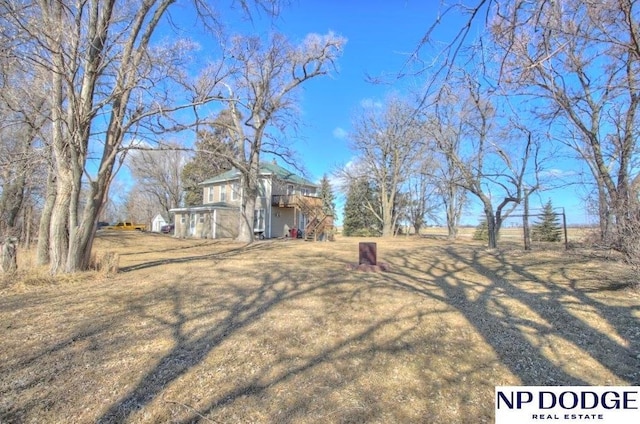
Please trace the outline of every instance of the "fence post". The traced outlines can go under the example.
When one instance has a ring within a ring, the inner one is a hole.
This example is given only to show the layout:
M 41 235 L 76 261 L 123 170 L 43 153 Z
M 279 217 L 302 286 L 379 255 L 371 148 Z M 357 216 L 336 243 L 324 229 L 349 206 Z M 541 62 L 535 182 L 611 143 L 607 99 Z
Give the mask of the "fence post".
M 566 216 L 564 207 L 562 207 L 563 226 L 565 243 L 565 250 L 569 250 L 568 243 L 567 225 L 566 222 Z

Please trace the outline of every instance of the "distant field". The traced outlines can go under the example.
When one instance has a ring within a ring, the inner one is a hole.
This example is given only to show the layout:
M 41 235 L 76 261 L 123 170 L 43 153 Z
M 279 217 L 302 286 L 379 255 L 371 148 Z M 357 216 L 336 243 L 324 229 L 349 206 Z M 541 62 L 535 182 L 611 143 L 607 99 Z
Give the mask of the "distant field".
M 578 242 L 582 241 L 587 236 L 594 233 L 597 229 L 586 227 L 567 227 L 567 236 L 569 241 Z M 523 240 L 523 229 L 520 227 L 505 227 L 500 230 L 500 235 L 501 239 L 510 240 Z M 447 237 L 447 227 L 428 227 L 421 230 L 422 235 Z M 459 230 L 459 236 L 462 238 L 471 238 L 476 230 L 474 227 L 461 227 Z
M 119 255 L 120 272 L 112 277 L 98 271 L 54 279 L 43 270 L 24 270 L 31 260 L 29 252 L 20 252 L 21 271 L 15 279 L 4 278 L 0 291 L 0 321 L 4 327 L 0 343 L 0 422 L 59 423 L 173 422 L 258 423 L 492 423 L 494 385 L 640 385 L 640 293 L 633 286 L 638 277 L 608 251 L 548 249 L 528 252 L 515 248 L 488 250 L 464 233 L 461 241 L 450 243 L 432 228 L 424 236 L 383 239 L 338 238 L 336 242 L 310 243 L 299 240 L 268 240 L 248 246 L 227 241 L 181 240 L 157 234 L 100 234 L 96 242 L 97 257 L 112 251 Z M 368 273 L 347 270 L 357 259 L 359 241 L 377 242 L 378 259 L 390 265 L 390 272 Z

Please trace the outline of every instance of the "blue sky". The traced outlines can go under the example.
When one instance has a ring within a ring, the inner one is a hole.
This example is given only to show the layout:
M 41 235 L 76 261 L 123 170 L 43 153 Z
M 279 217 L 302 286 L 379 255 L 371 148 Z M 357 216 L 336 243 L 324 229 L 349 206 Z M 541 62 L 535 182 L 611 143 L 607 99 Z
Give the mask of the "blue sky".
M 318 78 L 305 83 L 301 97 L 302 125 L 297 144 L 298 152 L 311 176 L 317 180 L 324 173 L 330 173 L 335 166 L 348 162 L 351 157 L 345 136 L 350 129 L 351 117 L 361 102 L 382 99 L 391 91 L 409 81 L 398 81 L 395 86 L 375 84 L 366 81 L 367 75 L 378 76 L 387 75 L 391 78 L 401 69 L 409 54 L 414 50 L 434 12 L 427 2 L 417 1 L 299 1 L 286 8 L 275 24 L 276 28 L 295 41 L 300 40 L 309 32 L 324 33 L 332 31 L 349 39 L 344 52 L 338 63 L 338 72 L 329 77 Z
M 257 34 L 265 35 L 274 30 L 285 34 L 294 42 L 302 40 L 308 33 L 325 33 L 332 31 L 347 38 L 346 48 L 338 63 L 338 71 L 331 76 L 311 80 L 304 84 L 300 98 L 300 129 L 295 138 L 294 146 L 310 179 L 318 181 L 324 173 L 330 174 L 337 167 L 351 161 L 353 153 L 349 150 L 346 135 L 350 130 L 353 113 L 363 102 L 383 100 L 390 92 L 402 93 L 403 89 L 420 83 L 409 78 L 398 80 L 394 78 L 401 69 L 437 15 L 440 2 L 415 0 L 338 1 L 334 0 L 293 0 L 275 21 L 256 14 L 251 22 L 238 18 L 238 14 L 221 11 L 220 15 L 230 33 Z M 587 221 L 582 199 L 574 194 L 575 188 L 571 187 L 542 194 L 531 201 L 531 207 L 536 208 L 551 198 L 555 206 L 567 209 L 569 223 L 583 223 Z M 455 22 L 449 22 L 435 34 L 437 39 L 447 42 L 459 29 Z M 470 206 L 462 223 L 476 225 L 481 212 L 477 202 Z M 561 175 L 573 172 L 569 161 L 559 160 L 553 166 L 553 171 Z M 390 84 L 373 84 L 367 81 L 367 75 L 385 78 Z M 337 208 L 342 216 L 342 201 Z
M 403 66 L 437 16 L 439 2 L 411 0 L 338 1 L 332 0 L 326 1 L 302 0 L 293 2 L 274 23 L 275 27 L 294 41 L 302 39 L 309 32 L 324 33 L 331 31 L 346 37 L 348 41 L 343 55 L 339 61 L 339 72 L 332 76 L 309 81 L 304 87 L 301 99 L 302 125 L 296 144 L 297 151 L 312 179 L 318 180 L 322 175 L 351 160 L 353 154 L 348 148 L 345 135 L 350 131 L 352 115 L 362 102 L 382 100 L 388 94 L 420 83 L 410 78 L 399 80 L 394 78 Z M 531 199 L 531 208 L 538 208 L 550 198 L 556 207 L 565 207 L 569 223 L 583 223 L 589 220 L 584 211 L 583 194 L 574 185 L 552 191 L 544 192 Z M 560 159 L 549 165 L 550 171 L 560 176 L 577 171 L 573 162 Z M 455 22 L 449 22 L 435 34 L 437 39 L 447 43 L 459 29 Z M 482 211 L 475 201 L 470 207 L 463 222 L 470 224 L 476 223 Z M 385 76 L 389 84 L 373 84 L 367 81 L 367 76 Z M 265 31 L 268 26 L 256 19 L 250 29 L 258 32 Z

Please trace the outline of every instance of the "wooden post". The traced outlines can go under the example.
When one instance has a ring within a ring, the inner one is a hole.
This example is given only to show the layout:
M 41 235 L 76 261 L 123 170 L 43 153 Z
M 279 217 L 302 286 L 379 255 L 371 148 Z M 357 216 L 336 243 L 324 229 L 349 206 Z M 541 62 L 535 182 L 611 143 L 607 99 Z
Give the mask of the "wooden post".
M 17 269 L 17 246 L 16 246 L 18 239 L 15 237 L 6 237 L 2 244 L 1 251 L 1 267 L 3 272 L 8 273 L 14 273 Z
M 562 209 L 563 225 L 564 233 L 565 249 L 566 250 L 570 249 L 569 248 L 568 241 L 567 226 L 566 221 L 566 216 L 564 206 Z
M 526 188 L 524 191 L 524 207 L 523 222 L 524 244 L 524 250 L 531 250 L 531 239 L 529 223 L 528 221 L 529 217 L 529 193 Z
M 376 243 L 364 242 L 359 242 L 359 263 L 360 265 L 364 264 L 369 265 L 377 265 L 377 247 Z

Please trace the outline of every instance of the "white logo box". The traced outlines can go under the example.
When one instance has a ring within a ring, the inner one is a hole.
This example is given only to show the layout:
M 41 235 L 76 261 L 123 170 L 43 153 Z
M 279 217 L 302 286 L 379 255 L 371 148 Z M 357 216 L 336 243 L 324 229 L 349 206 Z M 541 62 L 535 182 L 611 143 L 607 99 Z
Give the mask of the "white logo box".
M 640 423 L 640 386 L 495 386 L 495 424 L 532 423 L 587 423 L 610 424 L 635 424 Z

